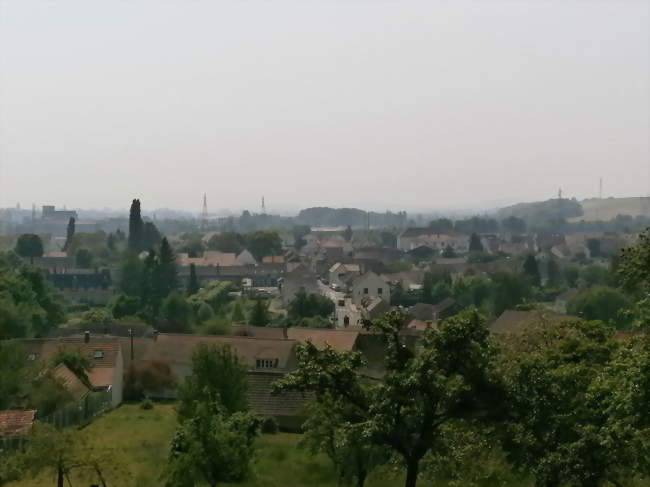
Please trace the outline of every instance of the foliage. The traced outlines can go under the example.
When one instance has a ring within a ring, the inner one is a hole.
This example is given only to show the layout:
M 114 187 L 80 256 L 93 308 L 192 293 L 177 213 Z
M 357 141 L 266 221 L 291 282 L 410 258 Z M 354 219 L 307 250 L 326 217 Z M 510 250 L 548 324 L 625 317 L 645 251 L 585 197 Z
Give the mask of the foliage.
M 483 252 L 484 248 L 480 238 L 477 233 L 472 233 L 470 237 L 469 246 L 469 252 Z
M 614 324 L 618 327 L 624 327 L 627 323 L 627 319 L 622 312 L 630 308 L 632 304 L 628 297 L 619 290 L 614 288 L 603 286 L 598 286 L 583 291 L 572 299 L 567 304 L 567 313 L 590 320 L 600 320 Z
M 201 324 L 200 332 L 207 335 L 232 335 L 232 327 L 229 321 L 223 318 L 219 317 L 213 317 L 213 318 Z
M 196 273 L 196 267 L 194 263 L 191 263 L 189 271 L 190 271 L 189 279 L 187 287 L 187 295 L 190 296 L 197 293 L 200 288 L 199 282 Z
M 153 403 L 149 398 L 145 398 L 140 404 L 140 409 L 145 410 L 150 410 L 154 408 L 154 404 Z
M 23 234 L 18 237 L 16 244 L 15 251 L 20 257 L 32 259 L 36 257 L 41 257 L 44 252 L 43 243 L 40 237 L 34 234 Z
M 282 251 L 282 240 L 276 231 L 266 230 L 258 231 L 246 235 L 246 246 L 256 260 L 261 261 L 263 257 L 271 255 L 279 255 Z
M 175 333 L 186 333 L 190 330 L 193 319 L 193 312 L 192 307 L 187 301 L 183 295 L 176 291 L 172 291 L 162 302 L 161 309 L 161 320 L 159 324 L 160 331 Z
M 262 433 L 267 434 L 277 434 L 279 431 L 279 427 L 277 419 L 273 416 L 265 416 L 260 419 L 261 424 L 260 428 Z
M 109 305 L 109 309 L 110 309 L 114 318 L 119 319 L 124 317 L 136 315 L 143 305 L 139 296 L 128 296 L 124 294 L 120 294 L 114 297 Z
M 256 299 L 252 308 L 250 312 L 249 320 L 249 324 L 253 326 L 266 326 L 270 321 L 270 317 L 268 309 L 268 301 L 261 299 Z
M 193 416 L 199 403 L 207 404 L 220 403 L 228 414 L 245 411 L 248 409 L 246 367 L 240 362 L 236 352 L 226 345 L 205 344 L 201 343 L 195 349 L 192 355 L 192 371 L 180 388 L 181 403 L 179 407 L 179 415 L 184 418 L 189 418 Z
M 214 311 L 211 306 L 204 302 L 200 304 L 196 314 L 198 322 L 202 323 L 207 321 L 211 319 L 215 316 Z
M 511 337 L 502 360 L 501 370 L 507 387 L 508 421 L 502 429 L 509 458 L 516 466 L 531 473 L 539 485 L 554 487 L 567 484 L 583 487 L 602 486 L 607 481 L 618 482 L 629 459 L 619 453 L 627 451 L 631 435 L 636 438 L 636 433 L 623 429 L 616 432 L 606 427 L 612 413 L 620 413 L 631 405 L 625 397 L 610 398 L 620 409 L 610 411 L 605 396 L 615 391 L 613 387 L 607 394 L 601 386 L 599 395 L 593 396 L 604 380 L 610 385 L 620 379 L 609 375 L 618 344 L 611 339 L 611 330 L 601 323 L 577 320 L 558 324 L 546 324 L 531 328 L 520 337 Z
M 95 308 L 84 312 L 81 316 L 82 321 L 84 324 L 107 325 L 113 321 L 113 316 L 110 310 L 103 308 Z
M 492 354 L 483 320 L 475 311 L 467 311 L 446 321 L 437 329 L 430 328 L 422 335 L 422 346 L 415 351 L 408 348 L 400 331 L 405 324 L 406 316 L 392 311 L 382 319 L 366 322 L 365 326 L 379 334 L 386 347 L 384 362 L 385 373 L 382 377 L 372 381 L 363 380 L 358 371 L 366 362 L 359 352 L 337 352 L 330 347 L 320 350 L 309 342 L 298 347 L 298 369 L 277 382 L 275 386 L 278 391 L 293 390 L 314 392 L 317 404 L 328 407 L 332 418 L 340 417 L 337 425 L 349 424 L 357 428 L 357 437 L 366 438 L 372 444 L 386 447 L 401 457 L 406 469 L 405 487 L 415 487 L 422 458 L 435 446 L 440 427 L 451 419 L 470 416 L 484 410 L 483 394 L 489 389 Z
M 11 259 L 0 259 L 0 338 L 37 337 L 45 335 L 50 329 L 63 322 L 65 318 L 65 314 L 61 298 L 46 280 L 40 270 L 21 262 L 10 262 Z
M 524 261 L 523 266 L 523 271 L 524 275 L 528 278 L 533 286 L 540 286 L 541 281 L 538 263 L 534 255 L 529 254 Z
M 612 277 L 609 270 L 604 266 L 596 264 L 580 267 L 579 276 L 580 283 L 585 287 L 589 287 L 601 285 L 608 285 L 611 281 Z
M 295 295 L 294 299 L 288 304 L 288 315 L 290 319 L 297 320 L 304 318 L 310 318 L 318 316 L 323 317 L 328 317 L 334 312 L 335 306 L 334 302 L 330 299 L 322 295 L 313 293 L 307 294 L 304 289 L 300 289 Z
M 75 233 L 75 219 L 74 217 L 70 217 L 67 227 L 66 232 L 66 240 L 63 249 L 65 251 L 67 250 Z
M 216 313 L 218 312 L 224 304 L 231 300 L 229 293 L 234 290 L 234 285 L 229 282 L 214 281 L 209 283 L 198 291 L 198 292 L 188 298 L 188 302 L 196 309 L 204 302 L 210 305 Z
M 352 229 L 350 225 L 348 225 L 344 231 L 343 234 L 343 236 L 346 242 L 350 242 L 352 239 L 353 233 Z
M 129 221 L 128 248 L 136 253 L 145 249 L 144 242 L 144 225 L 141 214 L 141 205 L 139 199 L 133 199 L 130 210 Z
M 177 380 L 167 363 L 161 361 L 153 360 L 140 365 L 131 364 L 126 372 L 124 380 L 124 397 L 128 400 L 138 400 L 142 398 L 147 394 L 157 394 L 173 388 L 176 384 Z
M 234 323 L 244 322 L 245 321 L 245 317 L 241 302 L 240 301 L 236 301 L 233 306 L 231 318 L 231 321 Z
M 492 312 L 495 316 L 500 314 L 507 309 L 510 309 L 523 302 L 531 295 L 531 287 L 528 279 L 515 273 L 504 271 L 493 272 L 489 276 L 493 286 L 491 300 Z
M 244 238 L 240 234 L 233 232 L 225 232 L 214 235 L 208 242 L 207 245 L 210 250 L 215 250 L 227 253 L 232 253 L 239 254 L 244 248 Z
M 62 346 L 60 346 L 52 359 L 52 367 L 62 363 L 79 378 L 86 386 L 90 387 L 91 385 L 87 373 L 93 368 L 93 364 L 91 360 L 88 356 L 82 354 L 78 349 Z
M 342 412 L 338 412 L 337 406 L 329 404 L 326 399 L 320 403 L 316 403 L 310 406 L 308 418 L 302 427 L 305 433 L 301 444 L 306 447 L 313 453 L 321 452 L 326 454 L 334 466 L 338 479 L 339 484 L 355 483 L 357 487 L 363 487 L 367 476 L 377 467 L 385 463 L 389 457 L 388 451 L 385 447 L 374 444 L 365 437 L 361 427 L 348 423 L 346 415 Z
M 85 269 L 91 268 L 93 265 L 93 256 L 88 249 L 81 248 L 76 251 L 75 258 L 75 262 L 77 267 Z
M 248 413 L 238 412 L 228 415 L 226 410 L 217 403 L 199 402 L 192 416 L 184 420 L 172 439 L 169 456 L 169 462 L 164 475 L 168 487 L 192 486 L 199 482 L 204 482 L 213 487 L 220 482 L 242 481 L 250 475 L 250 465 L 253 457 L 254 443 L 258 429 L 258 420 Z
M 25 371 L 27 364 L 27 356 L 25 351 L 21 345 L 16 342 L 0 340 L 0 371 L 0 410 L 10 409 L 14 406 L 13 402 L 14 398 L 20 396 L 21 389 L 25 383 L 26 377 Z

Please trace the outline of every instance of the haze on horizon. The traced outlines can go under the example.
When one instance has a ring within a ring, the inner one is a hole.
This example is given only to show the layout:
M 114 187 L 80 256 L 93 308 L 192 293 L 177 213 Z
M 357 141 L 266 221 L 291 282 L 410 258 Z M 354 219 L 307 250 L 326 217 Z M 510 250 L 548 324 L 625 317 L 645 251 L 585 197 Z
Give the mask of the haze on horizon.
M 650 4 L 645 1 L 462 2 L 341 0 L 302 2 L 279 1 L 198 2 L 146 0 L 115 2 L 5 0 L 0 2 L 0 206 L 51 204 L 91 208 L 125 208 L 132 197 L 140 197 L 147 208 L 166 207 L 198 211 L 204 191 L 212 208 L 257 208 L 263 194 L 270 209 L 324 205 L 382 209 L 469 208 L 551 198 L 561 186 L 566 196 L 596 197 L 600 176 L 607 196 L 646 196 L 649 190 L 650 74 Z

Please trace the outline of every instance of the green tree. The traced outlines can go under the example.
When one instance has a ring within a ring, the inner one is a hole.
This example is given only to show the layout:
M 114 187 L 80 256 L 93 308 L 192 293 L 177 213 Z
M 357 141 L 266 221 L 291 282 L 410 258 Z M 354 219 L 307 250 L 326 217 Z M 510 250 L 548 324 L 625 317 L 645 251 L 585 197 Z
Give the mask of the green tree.
M 344 239 L 348 242 L 350 242 L 352 238 L 353 234 L 353 232 L 351 226 L 348 225 L 344 231 L 343 234 Z
M 569 287 L 576 287 L 578 283 L 580 268 L 575 265 L 569 265 L 563 268 L 563 278 L 566 282 Z
M 333 414 L 338 414 L 351 426 L 356 426 L 359 436 L 378 446 L 384 446 L 400 457 L 406 468 L 405 487 L 415 487 L 422 458 L 435 447 L 441 426 L 454 418 L 474 416 L 492 410 L 483 399 L 484 394 L 491 389 L 490 373 L 493 354 L 483 320 L 475 311 L 468 311 L 449 319 L 436 328 L 431 328 L 424 332 L 421 347 L 410 349 L 400 331 L 405 326 L 406 316 L 392 311 L 381 319 L 367 322 L 364 326 L 377 333 L 385 345 L 384 375 L 374 381 L 363 380 L 359 371 L 366 363 L 360 352 L 338 352 L 328 346 L 320 350 L 309 342 L 298 347 L 298 368 L 277 382 L 275 387 L 278 392 L 289 390 L 312 391 L 317 404 L 329 407 Z
M 192 307 L 186 300 L 183 295 L 176 291 L 173 291 L 163 299 L 160 310 L 162 319 L 159 325 L 160 330 L 165 332 L 180 333 L 185 333 L 190 332 L 193 314 Z
M 266 300 L 260 299 L 256 299 L 252 308 L 250 312 L 249 320 L 249 324 L 253 326 L 265 326 L 269 323 L 270 319 L 268 308 L 268 304 Z
M 254 441 L 260 426 L 257 418 L 248 413 L 238 412 L 229 415 L 226 410 L 217 403 L 198 402 L 191 417 L 185 419 L 175 434 L 171 444 L 168 465 L 164 475 L 168 487 L 192 486 L 204 482 L 211 487 L 215 487 L 219 482 L 239 482 L 246 479 L 250 473 L 250 466 L 254 451 Z
M 457 257 L 457 255 L 454 249 L 450 245 L 446 245 L 442 253 L 442 257 L 447 258 L 453 258 Z
M 469 252 L 483 252 L 484 248 L 480 238 L 477 233 L 472 233 L 470 237 L 469 246 Z
M 81 248 L 77 250 L 75 256 L 75 260 L 77 267 L 84 269 L 92 268 L 93 262 L 93 256 L 88 249 Z
M 606 267 L 596 264 L 591 264 L 581 268 L 579 274 L 579 278 L 582 284 L 586 287 L 601 285 L 607 285 L 610 278 L 610 272 Z
M 167 296 L 178 287 L 178 279 L 177 270 L 174 253 L 167 239 L 163 238 L 160 245 L 160 250 L 157 268 L 155 272 L 156 278 L 156 286 L 159 297 L 162 299 Z
M 162 237 L 159 231 L 153 222 L 144 222 L 142 232 L 142 249 L 149 249 L 157 247 L 161 242 Z
M 182 418 L 190 418 L 194 416 L 197 405 L 218 403 L 223 406 L 227 414 L 247 411 L 249 406 L 248 401 L 248 384 L 246 374 L 246 367 L 240 361 L 235 351 L 227 345 L 204 344 L 200 343 L 194 350 L 192 356 L 191 374 L 186 378 L 180 389 L 180 400 L 179 413 Z
M 130 210 L 129 221 L 128 249 L 138 253 L 144 249 L 144 225 L 141 214 L 141 205 L 139 199 L 133 199 Z
M 244 239 L 240 234 L 233 232 L 222 232 L 224 233 L 217 234 L 210 238 L 207 245 L 210 250 L 215 250 L 223 252 L 239 254 L 244 248 Z
M 118 276 L 118 287 L 121 292 L 128 296 L 142 296 L 142 285 L 144 268 L 143 263 L 136 253 L 132 252 L 127 252 L 119 267 Z
M 196 271 L 196 267 L 194 263 L 191 263 L 189 271 L 190 271 L 189 279 L 187 289 L 187 295 L 190 296 L 197 293 L 199 291 L 200 287 L 197 276 Z
M 627 296 L 617 289 L 604 286 L 598 286 L 583 291 L 568 302 L 567 307 L 567 311 L 571 314 L 590 320 L 601 320 L 622 327 L 626 325 L 628 320 L 622 315 L 622 311 L 626 310 L 632 307 L 633 303 Z
M 327 297 L 316 294 L 307 294 L 305 290 L 301 288 L 295 295 L 294 299 L 289 303 L 288 310 L 288 315 L 290 319 L 298 320 L 302 318 L 311 318 L 317 316 L 324 317 L 328 317 L 334 312 L 335 306 L 333 301 Z
M 15 251 L 19 256 L 33 260 L 33 258 L 42 256 L 44 252 L 43 244 L 41 238 L 35 234 L 23 234 L 18 237 L 16 244 Z
M 211 320 L 215 315 L 213 310 L 211 306 L 204 302 L 200 304 L 200 305 L 197 311 L 197 321 L 201 323 Z
M 534 255 L 529 254 L 524 261 L 523 266 L 523 271 L 524 275 L 528 277 L 533 286 L 540 286 L 541 279 L 537 261 Z
M 325 401 L 311 405 L 308 414 L 308 418 L 302 426 L 305 433 L 301 444 L 307 447 L 314 454 L 320 452 L 325 453 L 333 463 L 340 486 L 353 483 L 358 487 L 363 487 L 368 476 L 375 468 L 384 464 L 389 460 L 389 454 L 387 448 L 374 444 L 364 437 L 362 428 L 358 425 L 349 424 L 347 414 L 340 414 L 335 404 L 329 404 Z
M 502 220 L 501 224 L 505 230 L 509 232 L 514 233 L 522 234 L 526 232 L 526 222 L 522 219 L 515 216 L 511 216 Z
M 271 255 L 277 255 L 281 253 L 282 249 L 282 240 L 277 232 L 269 230 L 264 230 L 251 233 L 246 236 L 246 246 L 256 260 L 261 261 L 263 257 Z
M 552 258 L 548 260 L 547 267 L 547 285 L 550 287 L 555 287 L 561 284 L 562 278 L 561 271 L 559 266 L 556 260 Z
M 231 318 L 232 322 L 235 323 L 243 322 L 245 321 L 245 317 L 243 309 L 240 301 L 236 301 L 233 306 L 233 308 Z
M 121 294 L 112 299 L 109 308 L 114 318 L 118 319 L 126 317 L 135 316 L 142 308 L 142 299 L 138 296 L 128 296 L 124 294 Z
M 65 252 L 68 248 L 75 234 L 75 219 L 74 217 L 70 217 L 67 227 L 66 232 L 66 241 L 64 245 L 63 249 Z
M 27 355 L 24 349 L 18 342 L 10 341 L 0 340 L 0 363 L 3 365 L 0 368 L 0 410 L 10 409 L 18 404 L 13 404 L 14 399 L 20 396 L 20 391 L 26 380 L 25 371 L 27 364 Z
M 490 300 L 493 315 L 499 315 L 507 309 L 512 309 L 517 305 L 522 303 L 531 296 L 531 288 L 530 281 L 521 275 L 505 271 L 498 271 L 490 274 L 489 277 L 492 283 Z
M 606 470 L 624 439 L 620 438 L 609 444 L 600 438 L 603 421 L 607 414 L 602 405 L 589 400 L 590 390 L 603 377 L 617 345 L 612 339 L 611 330 L 601 323 L 577 320 L 572 322 L 545 324 L 528 328 L 522 335 L 510 337 L 502 357 L 501 371 L 507 391 L 506 402 L 508 419 L 500 430 L 504 437 L 504 444 L 510 460 L 516 467 L 532 473 L 539 487 L 558 487 L 562 485 L 574 485 L 578 487 L 600 487 L 607 479 Z

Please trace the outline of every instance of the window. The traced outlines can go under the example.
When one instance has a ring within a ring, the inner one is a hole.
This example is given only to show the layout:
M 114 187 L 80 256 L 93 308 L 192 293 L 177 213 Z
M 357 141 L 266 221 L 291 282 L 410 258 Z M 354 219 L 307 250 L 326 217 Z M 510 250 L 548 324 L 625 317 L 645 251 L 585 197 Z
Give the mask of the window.
M 256 359 L 256 368 L 260 369 L 267 368 L 277 368 L 279 363 L 279 359 L 275 358 L 277 359 Z
M 344 300 L 338 300 L 338 305 L 339 307 L 343 307 L 345 305 Z
M 345 316 L 343 322 L 344 326 L 347 327 L 349 326 L 350 322 L 350 318 L 347 316 Z
M 382 295 L 383 293 L 383 288 L 378 288 L 377 291 L 378 295 Z
M 363 293 L 367 295 L 368 293 L 368 288 L 364 288 Z
M 100 359 L 104 358 L 104 352 L 101 350 L 95 350 L 93 356 L 94 359 Z

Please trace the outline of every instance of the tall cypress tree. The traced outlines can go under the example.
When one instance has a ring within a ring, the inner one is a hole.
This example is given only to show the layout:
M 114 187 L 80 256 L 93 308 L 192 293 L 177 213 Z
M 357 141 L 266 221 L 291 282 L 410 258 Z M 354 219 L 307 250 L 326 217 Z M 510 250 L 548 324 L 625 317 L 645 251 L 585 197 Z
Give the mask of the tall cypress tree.
M 66 237 L 66 241 L 63 248 L 64 251 L 67 251 L 71 243 L 73 237 L 75 233 L 75 219 L 74 217 L 70 217 L 67 227 Z
M 197 293 L 199 289 L 199 285 L 198 280 L 196 273 L 196 268 L 194 262 L 190 266 L 190 273 L 188 285 L 187 290 L 187 295 L 190 296 Z
M 470 237 L 469 248 L 469 252 L 482 252 L 484 249 L 481 241 L 479 236 L 475 233 L 472 233 Z
M 541 280 L 537 261 L 534 255 L 530 254 L 526 258 L 523 264 L 523 271 L 526 275 L 531 281 L 533 285 L 538 286 L 540 285 Z
M 177 271 L 174 253 L 166 237 L 162 237 L 160 247 L 158 273 L 157 283 L 158 285 L 160 300 L 164 299 L 171 291 L 176 289 L 178 285 Z
M 143 221 L 141 215 L 141 207 L 139 199 L 134 199 L 131 205 L 129 219 L 129 225 L 128 248 L 134 251 L 139 252 L 143 250 Z

